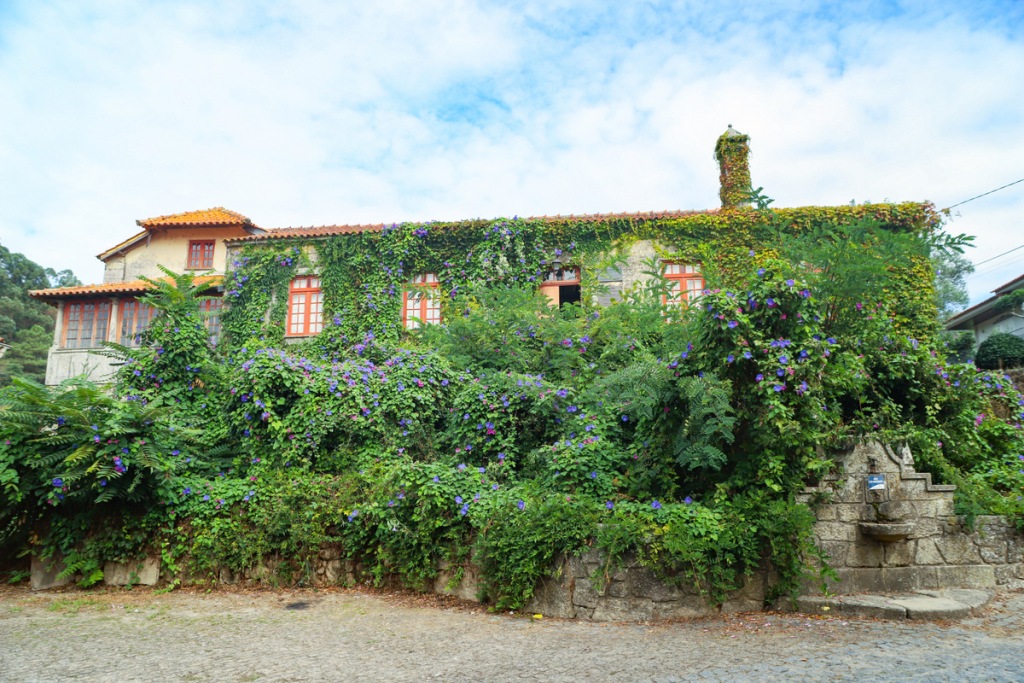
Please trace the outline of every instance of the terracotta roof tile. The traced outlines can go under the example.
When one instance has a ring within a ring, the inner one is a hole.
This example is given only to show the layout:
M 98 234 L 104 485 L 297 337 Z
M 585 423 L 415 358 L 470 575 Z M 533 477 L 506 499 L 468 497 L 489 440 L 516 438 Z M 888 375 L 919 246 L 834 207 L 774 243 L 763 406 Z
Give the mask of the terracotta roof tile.
M 267 229 L 267 234 L 232 238 L 225 240 L 229 243 L 259 240 L 315 237 L 381 231 L 387 224 L 331 225 L 303 227 L 294 227 Z M 528 217 L 523 220 L 540 220 L 551 223 L 561 222 L 571 220 L 594 223 L 625 219 L 640 220 L 652 220 L 683 217 L 698 214 L 717 213 L 717 209 L 705 211 L 688 211 L 672 210 L 645 212 L 606 213 Z M 464 223 L 469 221 L 435 221 L 444 224 Z
M 187 226 L 192 227 L 218 225 L 252 225 L 251 219 L 236 212 L 221 207 L 206 209 L 137 220 L 138 225 L 147 229 L 158 227 L 176 227 Z
M 28 291 L 29 296 L 38 299 L 52 299 L 109 294 L 120 294 L 141 293 L 153 288 L 151 284 L 142 280 L 135 280 L 125 282 L 76 286 Z M 223 275 L 209 275 L 207 276 L 198 276 L 193 279 L 196 284 L 211 284 L 216 285 L 222 283 Z M 171 277 L 158 278 L 166 282 L 171 282 Z

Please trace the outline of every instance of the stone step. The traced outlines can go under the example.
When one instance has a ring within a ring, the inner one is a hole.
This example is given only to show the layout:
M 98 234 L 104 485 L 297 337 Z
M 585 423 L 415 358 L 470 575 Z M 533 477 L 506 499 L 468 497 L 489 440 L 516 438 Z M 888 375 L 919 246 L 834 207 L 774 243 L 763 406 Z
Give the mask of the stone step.
M 929 620 L 958 620 L 977 615 L 993 599 L 994 591 L 969 589 L 944 589 L 940 590 L 924 590 L 898 594 L 868 594 L 821 596 L 802 596 L 797 599 L 797 611 L 809 614 L 823 615 L 867 617 L 893 620 L 904 619 Z

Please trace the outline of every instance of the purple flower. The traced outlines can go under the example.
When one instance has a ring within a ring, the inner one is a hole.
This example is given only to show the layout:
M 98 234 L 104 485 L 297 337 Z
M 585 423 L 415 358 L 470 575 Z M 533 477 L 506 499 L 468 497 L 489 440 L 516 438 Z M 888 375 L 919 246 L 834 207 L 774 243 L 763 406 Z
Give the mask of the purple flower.
M 435 475 L 433 478 L 433 482 L 436 483 L 440 483 L 440 479 L 439 476 Z
M 457 467 L 458 471 L 462 471 L 466 469 L 466 467 L 465 463 L 460 463 Z
M 485 467 L 479 467 L 478 472 L 482 474 L 485 473 L 486 469 Z
M 766 271 L 765 270 L 764 268 L 760 268 L 757 270 L 757 274 L 759 277 L 764 275 Z
M 732 329 L 738 326 L 738 321 L 734 320 L 730 320 L 727 324 L 728 328 Z
M 521 500 L 520 499 L 517 503 L 517 507 L 520 511 L 525 509 L 525 501 Z
M 755 378 L 756 383 L 757 382 L 761 382 L 763 379 L 763 374 L 759 373 L 758 373 Z
M 599 474 L 595 471 L 592 471 L 590 474 L 590 478 L 592 479 L 596 479 L 598 475 Z
M 63 480 L 59 478 L 54 478 L 52 481 L 52 485 L 56 488 L 61 488 L 63 485 Z
M 785 390 L 785 385 L 784 385 L 777 384 L 773 386 L 773 391 L 777 393 L 781 392 Z
M 661 504 L 658 500 L 654 500 L 651 504 L 651 507 L 656 510 L 661 509 L 662 505 Z
M 462 504 L 463 502 L 463 500 L 461 496 L 456 496 L 455 499 L 456 504 Z
M 606 501 L 605 505 L 606 509 L 611 510 L 615 507 L 613 502 L 609 500 L 610 501 Z
M 785 282 L 786 285 L 790 287 L 794 286 L 795 282 L 793 279 L 787 279 Z
M 729 354 L 727 357 L 727 363 L 731 363 L 734 362 L 735 358 L 733 354 Z
M 628 422 L 629 420 L 629 419 L 628 415 L 622 415 L 622 417 L 621 418 L 623 422 Z
M 689 496 L 688 496 L 683 500 L 684 504 L 688 505 L 692 504 L 693 501 L 691 497 Z

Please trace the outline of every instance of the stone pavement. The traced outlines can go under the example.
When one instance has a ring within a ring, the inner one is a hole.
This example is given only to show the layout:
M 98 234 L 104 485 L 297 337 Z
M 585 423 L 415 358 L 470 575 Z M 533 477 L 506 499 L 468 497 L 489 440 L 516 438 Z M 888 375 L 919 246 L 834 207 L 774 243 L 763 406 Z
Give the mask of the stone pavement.
M 820 614 L 830 612 L 836 615 L 867 617 L 883 619 L 950 620 L 960 620 L 972 615 L 979 616 L 995 596 L 994 590 L 944 589 L 940 590 L 922 590 L 890 595 L 858 594 L 854 595 L 818 596 L 801 596 L 797 601 L 797 610 L 807 614 Z
M 493 614 L 470 604 L 428 596 L 351 590 L 157 593 L 148 589 L 32 593 L 22 588 L 0 589 L 0 681 L 443 681 L 1024 681 L 1024 593 L 1001 594 L 977 614 L 955 623 L 798 614 L 750 613 L 656 624 L 578 622 L 514 614 Z

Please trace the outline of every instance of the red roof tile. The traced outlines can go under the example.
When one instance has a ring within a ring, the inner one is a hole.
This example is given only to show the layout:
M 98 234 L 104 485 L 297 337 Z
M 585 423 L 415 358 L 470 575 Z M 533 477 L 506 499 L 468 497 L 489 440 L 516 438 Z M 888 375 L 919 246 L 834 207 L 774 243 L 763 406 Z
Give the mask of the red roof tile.
M 329 236 L 343 234 L 353 234 L 367 232 L 380 232 L 387 224 L 334 225 L 278 228 L 268 229 L 266 234 L 231 238 L 227 239 L 228 243 L 245 241 Z M 594 223 L 625 219 L 638 220 L 652 220 L 683 217 L 698 214 L 717 213 L 717 209 L 705 211 L 688 211 L 672 210 L 645 212 L 588 214 L 529 217 L 523 220 L 540 220 L 551 223 L 570 220 Z M 469 221 L 435 221 L 444 224 L 464 223 Z
M 252 225 L 251 219 L 236 212 L 228 210 L 222 207 L 215 207 L 210 209 L 193 211 L 144 219 L 136 220 L 138 225 L 148 230 L 157 227 L 180 227 L 185 226 L 190 227 L 228 225 Z
M 142 280 L 135 280 L 126 282 L 76 286 L 28 291 L 29 296 L 38 299 L 54 299 L 107 294 L 124 294 L 141 293 L 154 288 L 151 284 Z M 223 275 L 208 275 L 194 277 L 195 284 L 211 284 L 216 285 L 222 283 Z M 170 278 L 158 278 L 166 282 L 171 282 Z

